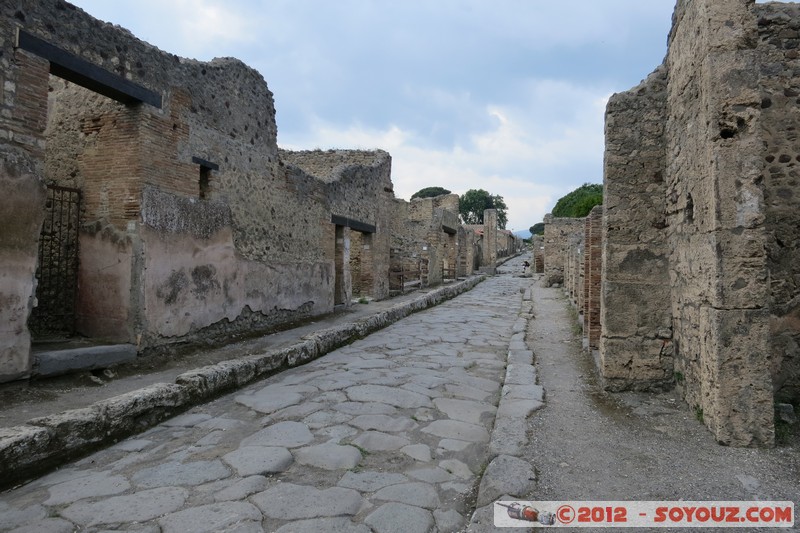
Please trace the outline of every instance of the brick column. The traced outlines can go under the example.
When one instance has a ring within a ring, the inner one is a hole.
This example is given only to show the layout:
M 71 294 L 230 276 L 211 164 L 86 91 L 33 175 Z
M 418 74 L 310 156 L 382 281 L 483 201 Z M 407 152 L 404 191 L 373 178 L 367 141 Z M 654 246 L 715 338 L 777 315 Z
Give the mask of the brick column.
M 600 293 L 602 278 L 602 226 L 603 206 L 595 206 L 586 220 L 588 232 L 586 236 L 585 247 L 585 262 L 587 266 L 585 284 L 586 289 L 585 306 L 585 314 L 586 332 L 590 348 L 598 350 L 601 332 L 600 317 Z

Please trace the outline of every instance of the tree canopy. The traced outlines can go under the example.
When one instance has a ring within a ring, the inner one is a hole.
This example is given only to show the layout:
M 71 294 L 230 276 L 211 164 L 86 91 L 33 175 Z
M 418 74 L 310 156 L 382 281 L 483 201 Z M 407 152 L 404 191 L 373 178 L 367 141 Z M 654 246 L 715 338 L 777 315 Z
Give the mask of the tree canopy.
M 493 195 L 482 189 L 471 189 L 459 198 L 459 213 L 462 219 L 465 224 L 483 224 L 483 218 L 484 210 L 489 209 L 493 209 L 497 210 L 498 228 L 505 229 L 507 221 L 507 207 L 501 195 Z
M 539 222 L 530 227 L 529 230 L 532 235 L 540 235 L 544 233 L 544 230 L 545 226 L 544 222 Z
M 594 206 L 602 204 L 603 200 L 603 184 L 594 184 L 586 183 L 558 200 L 552 211 L 553 217 L 581 218 L 587 216 Z
M 427 187 L 418 191 L 411 196 L 411 199 L 420 198 L 429 198 L 438 196 L 442 195 L 451 194 L 451 191 L 441 187 Z

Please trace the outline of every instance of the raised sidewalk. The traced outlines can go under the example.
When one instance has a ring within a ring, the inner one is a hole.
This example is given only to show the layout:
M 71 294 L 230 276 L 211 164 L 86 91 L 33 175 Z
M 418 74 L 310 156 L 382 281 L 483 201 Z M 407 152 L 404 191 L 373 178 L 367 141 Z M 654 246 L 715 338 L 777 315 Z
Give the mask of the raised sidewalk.
M 190 357 L 166 372 L 155 372 L 149 376 L 139 374 L 120 377 L 106 387 L 69 387 L 47 391 L 48 399 L 29 402 L 5 401 L 0 431 L 0 488 L 8 488 L 92 451 L 144 430 L 193 406 L 267 376 L 312 360 L 414 313 L 436 305 L 470 289 L 486 277 L 478 275 L 465 280 L 383 301 L 357 306 L 353 312 L 335 314 L 305 326 L 228 347 L 206 351 L 202 360 L 223 359 L 195 369 L 196 361 Z M 23 384 L 4 385 L 6 399 L 24 395 Z M 174 374 L 174 380 L 152 382 L 154 376 L 170 379 Z M 39 415 L 28 419 L 24 415 L 31 410 Z M 66 405 L 74 408 L 63 410 Z

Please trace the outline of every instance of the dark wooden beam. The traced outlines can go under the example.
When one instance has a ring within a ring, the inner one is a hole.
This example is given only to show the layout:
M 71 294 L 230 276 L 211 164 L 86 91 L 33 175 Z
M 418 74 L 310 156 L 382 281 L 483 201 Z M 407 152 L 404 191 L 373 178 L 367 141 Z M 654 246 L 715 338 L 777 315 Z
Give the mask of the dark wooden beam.
M 331 215 L 331 222 L 337 225 L 348 227 L 354 230 L 358 231 L 362 233 L 375 233 L 376 229 L 376 226 L 361 222 L 341 216 L 335 215 Z
M 442 224 L 442 229 L 445 233 L 452 234 L 457 234 L 457 228 L 454 228 L 444 224 Z
M 198 164 L 202 167 L 215 171 L 219 171 L 219 165 L 215 163 L 193 156 L 192 159 L 192 163 Z
M 54 75 L 127 105 L 146 103 L 157 108 L 161 108 L 162 104 L 161 94 L 146 88 L 89 62 L 73 54 L 55 46 L 21 29 L 18 29 L 16 47 L 23 49 L 45 59 L 50 62 L 50 72 Z

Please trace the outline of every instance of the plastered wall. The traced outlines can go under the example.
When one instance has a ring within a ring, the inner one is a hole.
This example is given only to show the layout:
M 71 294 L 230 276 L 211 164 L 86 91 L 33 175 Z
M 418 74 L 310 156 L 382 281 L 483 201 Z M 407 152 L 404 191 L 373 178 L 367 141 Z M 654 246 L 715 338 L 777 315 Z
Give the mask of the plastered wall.
M 1 216 L 15 217 L 6 224 L 0 246 L 4 268 L 0 283 L 0 313 L 4 330 L 0 344 L 0 381 L 25 376 L 30 372 L 30 338 L 25 324 L 35 300 L 38 233 L 42 223 L 45 185 L 69 186 L 82 190 L 79 247 L 81 251 L 76 317 L 77 333 L 112 342 L 131 342 L 143 350 L 176 342 L 216 340 L 333 310 L 336 281 L 350 275 L 348 269 L 336 270 L 336 215 L 373 226 L 375 234 L 361 241 L 361 280 L 367 280 L 376 299 L 388 295 L 390 204 L 392 200 L 391 159 L 385 151 L 278 152 L 273 98 L 262 75 L 233 58 L 202 62 L 177 57 L 143 42 L 124 29 L 97 20 L 62 0 L 13 0 L 0 5 L 0 145 L 5 157 L 0 181 L 15 193 L 5 197 Z M 105 72 L 124 78 L 161 96 L 161 106 L 142 103 L 121 103 L 51 75 L 49 61 L 14 46 L 18 28 Z

